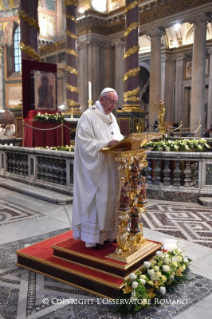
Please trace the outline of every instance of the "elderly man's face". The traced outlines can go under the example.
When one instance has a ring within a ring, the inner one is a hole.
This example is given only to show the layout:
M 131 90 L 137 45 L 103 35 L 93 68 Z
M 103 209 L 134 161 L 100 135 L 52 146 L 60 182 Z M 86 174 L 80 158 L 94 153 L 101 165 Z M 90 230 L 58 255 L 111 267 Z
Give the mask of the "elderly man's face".
M 117 102 L 118 102 L 118 97 L 116 93 L 117 92 L 108 92 L 106 96 L 104 96 L 100 97 L 100 102 L 104 109 L 106 115 L 110 113 L 114 110 L 115 107 Z

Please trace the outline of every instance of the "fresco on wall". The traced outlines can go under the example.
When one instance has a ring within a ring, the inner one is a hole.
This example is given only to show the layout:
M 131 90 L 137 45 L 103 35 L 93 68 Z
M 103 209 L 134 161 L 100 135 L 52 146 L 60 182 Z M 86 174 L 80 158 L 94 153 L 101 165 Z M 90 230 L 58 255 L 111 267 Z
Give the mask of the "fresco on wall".
M 20 3 L 20 0 L 0 0 L 0 10 L 5 10 L 3 11 L 11 9 L 18 7 L 19 7 Z
M 0 23 L 0 42 L 4 41 L 3 40 L 3 25 L 4 24 Z
M 55 19 L 53 17 L 46 15 L 44 15 L 43 13 L 39 15 L 40 27 L 40 35 L 43 36 L 47 37 L 51 37 L 51 38 L 55 36 Z
M 46 0 L 46 4 L 47 10 L 52 11 L 54 11 L 55 13 L 56 8 L 56 4 L 54 3 L 57 3 L 53 0 Z

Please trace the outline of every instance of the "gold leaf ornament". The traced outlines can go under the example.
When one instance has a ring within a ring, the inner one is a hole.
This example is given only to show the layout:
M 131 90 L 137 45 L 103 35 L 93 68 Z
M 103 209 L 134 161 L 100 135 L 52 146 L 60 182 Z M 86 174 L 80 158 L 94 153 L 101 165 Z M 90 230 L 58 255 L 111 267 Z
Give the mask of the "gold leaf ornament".
M 125 92 L 124 94 L 124 98 L 125 98 L 137 95 L 139 92 L 139 87 L 137 87 L 137 88 L 131 91 Z
M 124 82 L 128 80 L 129 77 L 132 77 L 137 75 L 140 71 L 140 67 L 135 67 L 137 68 L 132 69 L 125 73 L 123 80 Z
M 137 1 L 133 1 L 135 2 L 131 3 L 126 7 L 125 12 L 126 14 L 128 12 L 137 6 L 138 6 L 138 2 Z
M 38 32 L 39 34 L 40 32 L 40 28 L 36 20 L 31 16 L 27 14 L 26 14 L 24 10 L 19 10 L 18 12 L 19 18 L 23 20 L 25 22 L 34 27 Z
M 77 77 L 79 75 L 77 70 L 76 69 L 72 67 L 67 65 L 66 68 L 66 70 L 72 74 L 75 74 Z
M 69 53 L 67 54 L 74 55 L 77 59 L 78 57 L 78 55 L 74 50 L 70 49 L 66 49 L 66 53 Z
M 79 106 L 79 103 L 73 100 L 67 100 L 67 106 L 72 107 L 74 107 L 77 106 L 75 107 Z
M 23 42 L 20 42 L 19 45 L 22 51 L 27 55 L 35 59 L 36 61 L 37 59 L 40 63 L 41 61 L 40 57 L 38 53 L 34 48 L 33 50 L 30 46 L 26 46 Z
M 139 52 L 139 45 L 136 45 L 132 47 L 133 48 L 128 49 L 124 55 L 124 59 L 128 58 L 130 56 L 135 53 Z
M 76 40 L 78 39 L 76 35 L 70 31 L 68 30 L 66 30 L 66 34 L 70 37 Z
M 78 94 L 79 94 L 78 88 L 77 87 L 73 87 L 73 86 L 67 83 L 66 86 L 66 87 L 69 91 L 74 92 Z
M 79 2 L 78 0 L 64 0 L 64 6 L 73 5 L 77 7 Z
M 133 22 L 127 29 L 124 34 L 124 37 L 127 37 L 134 29 L 138 28 L 139 25 L 138 22 Z
M 66 13 L 66 18 L 70 19 L 76 23 L 77 23 L 77 21 L 75 17 L 71 15 L 67 14 Z

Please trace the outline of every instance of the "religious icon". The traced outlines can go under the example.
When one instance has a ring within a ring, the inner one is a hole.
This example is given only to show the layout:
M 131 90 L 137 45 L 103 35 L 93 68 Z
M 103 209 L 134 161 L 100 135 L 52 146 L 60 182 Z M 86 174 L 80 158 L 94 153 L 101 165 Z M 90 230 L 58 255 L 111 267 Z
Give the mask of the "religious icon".
M 139 213 L 137 206 L 133 206 L 131 209 L 130 214 L 129 212 L 131 219 L 130 231 L 133 233 L 137 233 L 140 232 L 139 223 L 139 218 L 140 220 Z
M 32 75 L 33 83 L 32 82 L 34 93 L 34 109 L 37 110 L 50 110 L 55 111 L 56 109 L 56 75 L 53 73 L 44 72 L 38 71 L 32 71 Z

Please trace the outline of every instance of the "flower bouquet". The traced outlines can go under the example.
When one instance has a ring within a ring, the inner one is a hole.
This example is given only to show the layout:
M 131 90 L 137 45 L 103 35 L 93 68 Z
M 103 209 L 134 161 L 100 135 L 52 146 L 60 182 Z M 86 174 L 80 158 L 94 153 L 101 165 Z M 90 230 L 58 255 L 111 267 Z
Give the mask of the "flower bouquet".
M 74 145 L 68 145 L 64 146 L 58 146 L 48 147 L 50 146 L 42 147 L 36 147 L 36 148 L 49 150 L 62 151 L 70 152 L 74 152 Z
M 119 306 L 115 311 L 125 315 L 129 313 L 133 314 L 138 311 L 148 307 L 153 303 L 160 304 L 159 300 L 163 299 L 166 292 L 174 292 L 177 285 L 184 281 L 188 280 L 189 263 L 191 262 L 191 259 L 184 256 L 182 251 L 177 247 L 165 252 L 161 251 L 157 251 L 155 256 L 149 261 L 145 261 L 140 270 L 135 273 L 131 273 L 125 283 L 125 285 L 119 298 L 123 302 L 118 302 Z
M 49 113 L 44 113 L 38 112 L 36 116 L 35 116 L 33 120 L 35 121 L 51 123 L 60 123 L 65 121 L 65 119 L 61 114 L 57 112 L 53 114 Z

